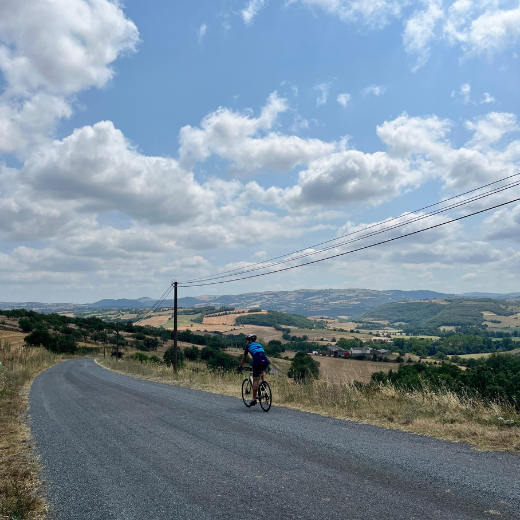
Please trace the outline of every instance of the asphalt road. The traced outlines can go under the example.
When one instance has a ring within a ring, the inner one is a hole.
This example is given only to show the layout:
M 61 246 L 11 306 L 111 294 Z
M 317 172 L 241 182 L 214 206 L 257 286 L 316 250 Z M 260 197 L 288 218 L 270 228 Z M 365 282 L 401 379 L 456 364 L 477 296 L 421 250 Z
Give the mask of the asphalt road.
M 96 365 L 92 359 L 69 360 L 43 372 L 34 381 L 30 395 L 32 429 L 44 468 L 53 515 L 60 520 L 151 519 L 245 519 L 254 518 L 297 519 L 468 519 L 495 518 L 520 519 L 520 457 L 499 453 L 480 453 L 465 446 L 391 430 L 276 407 L 276 394 L 269 414 L 257 408 L 247 409 L 239 399 L 136 379 L 111 372 Z

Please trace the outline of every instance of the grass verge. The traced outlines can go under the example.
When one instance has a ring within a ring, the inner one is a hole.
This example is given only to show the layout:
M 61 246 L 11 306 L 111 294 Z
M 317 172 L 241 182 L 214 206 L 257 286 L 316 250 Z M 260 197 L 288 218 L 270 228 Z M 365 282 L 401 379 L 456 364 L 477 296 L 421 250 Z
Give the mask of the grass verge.
M 487 402 L 477 399 L 459 396 L 451 392 L 434 392 L 425 388 L 421 391 L 406 392 L 392 386 L 364 387 L 351 383 L 340 384 L 318 380 L 303 384 L 297 383 L 284 376 L 270 375 L 269 381 L 273 389 L 273 402 L 275 406 L 283 406 L 313 413 L 390 428 L 450 441 L 465 442 L 480 450 L 494 450 L 520 454 L 520 415 L 510 407 L 497 402 Z M 98 364 L 111 370 L 136 377 L 232 396 L 240 397 L 242 376 L 235 373 L 213 372 L 207 369 L 204 364 L 190 362 L 175 374 L 164 365 L 146 363 L 125 359 L 118 361 L 107 359 L 97 359 Z
M 66 358 L 53 354 L 42 348 L 30 348 L 14 344 L 8 340 L 0 340 L 0 360 L 2 364 L 0 371 L 0 519 L 11 520 L 41 519 L 47 516 L 47 508 L 38 477 L 39 465 L 32 455 L 30 431 L 26 423 L 26 413 L 28 406 L 28 392 L 33 379 L 38 373 Z

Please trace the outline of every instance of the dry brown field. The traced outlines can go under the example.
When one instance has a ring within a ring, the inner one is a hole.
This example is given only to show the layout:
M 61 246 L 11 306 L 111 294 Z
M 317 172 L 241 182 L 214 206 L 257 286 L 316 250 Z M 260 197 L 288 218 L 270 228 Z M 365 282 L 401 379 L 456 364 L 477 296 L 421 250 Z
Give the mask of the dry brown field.
M 24 338 L 28 333 L 0 330 L 0 342 L 7 341 L 14 347 L 18 347 L 24 345 Z
M 136 323 L 136 325 L 144 326 L 146 325 L 156 327 L 160 327 L 166 324 L 170 319 L 170 315 L 165 315 L 161 316 L 157 316 L 145 319 Z
M 398 365 L 393 363 L 383 362 L 363 361 L 351 359 L 344 359 L 325 356 L 313 356 L 313 358 L 320 363 L 319 379 L 325 381 L 336 384 L 351 383 L 354 381 L 358 381 L 366 383 L 370 382 L 371 373 L 383 371 L 387 372 L 391 369 L 397 370 Z M 283 373 L 287 373 L 290 367 L 290 360 L 272 358 L 270 361 L 274 367 L 280 369 Z M 294 352 L 286 352 L 281 355 L 286 356 L 292 359 L 296 353 Z
M 391 369 L 397 369 L 398 365 L 392 363 L 365 361 L 319 356 L 313 356 L 320 364 L 320 379 L 333 383 L 344 383 L 358 381 L 368 383 L 372 373 L 383 371 L 387 372 Z
M 483 314 L 485 320 L 484 324 L 488 326 L 488 330 L 500 330 L 507 327 L 512 327 L 510 328 L 519 327 L 520 329 L 520 313 L 509 316 L 500 316 L 488 311 L 484 311 Z M 493 323 L 488 320 L 497 320 L 501 323 Z
M 221 316 L 205 316 L 203 319 L 203 325 L 235 325 L 236 321 L 236 318 L 246 315 L 246 313 L 247 309 L 235 309 L 238 311 L 242 311 L 244 312 L 239 312 L 232 314 L 225 314 Z M 267 314 L 267 310 L 255 313 L 247 313 L 248 314 Z

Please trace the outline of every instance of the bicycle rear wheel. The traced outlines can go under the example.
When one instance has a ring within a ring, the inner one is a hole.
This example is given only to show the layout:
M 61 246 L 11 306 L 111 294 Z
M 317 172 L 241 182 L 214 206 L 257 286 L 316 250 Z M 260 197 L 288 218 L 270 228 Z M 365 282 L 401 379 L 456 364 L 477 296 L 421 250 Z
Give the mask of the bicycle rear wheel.
M 261 407 L 264 412 L 268 412 L 271 406 L 272 402 L 272 394 L 271 389 L 269 383 L 265 382 L 260 382 L 258 392 L 258 397 Z
M 248 378 L 243 380 L 242 387 L 242 398 L 244 403 L 247 407 L 251 407 L 252 395 L 252 386 L 251 382 Z

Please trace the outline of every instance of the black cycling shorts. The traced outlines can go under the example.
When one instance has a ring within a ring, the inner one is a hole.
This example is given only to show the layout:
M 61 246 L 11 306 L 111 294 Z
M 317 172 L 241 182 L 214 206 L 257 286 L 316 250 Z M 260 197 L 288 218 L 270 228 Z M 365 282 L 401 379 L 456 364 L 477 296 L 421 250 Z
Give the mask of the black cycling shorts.
M 264 356 L 258 357 L 259 358 L 253 360 L 253 377 L 259 377 L 263 371 L 264 371 L 268 368 L 269 364 L 268 358 Z

